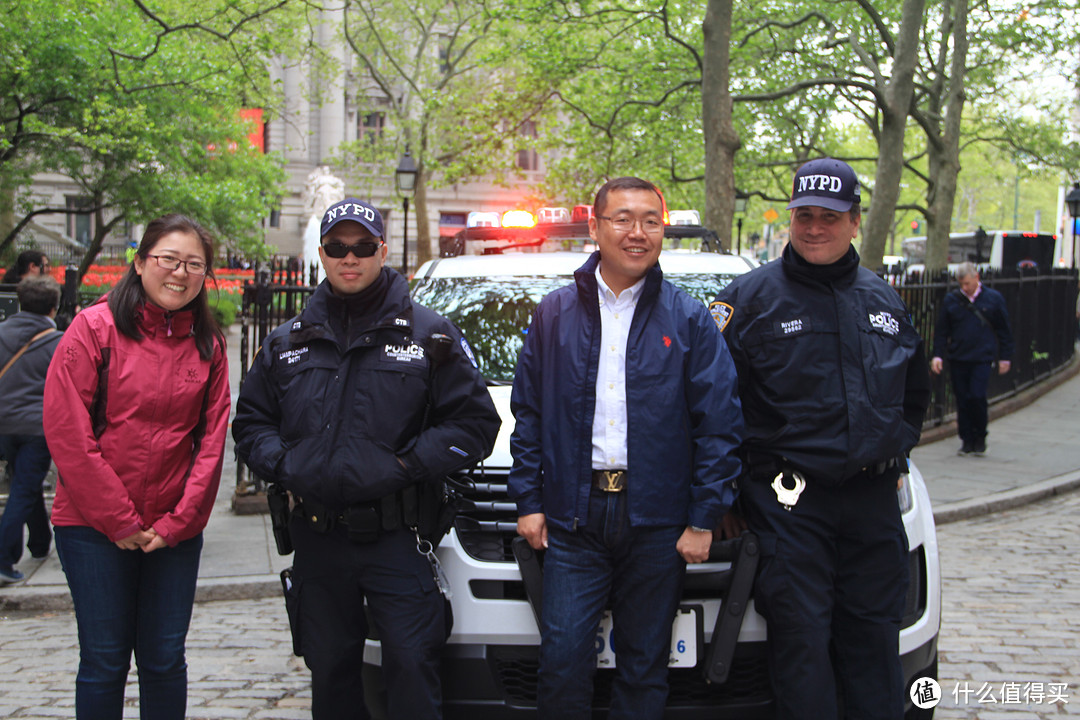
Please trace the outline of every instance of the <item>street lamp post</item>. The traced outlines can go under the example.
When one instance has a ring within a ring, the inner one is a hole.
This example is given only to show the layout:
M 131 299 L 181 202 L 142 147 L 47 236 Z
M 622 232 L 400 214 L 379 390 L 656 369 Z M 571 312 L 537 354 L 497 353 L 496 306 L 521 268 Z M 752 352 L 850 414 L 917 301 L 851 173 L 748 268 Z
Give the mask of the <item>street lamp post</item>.
M 1080 219 L 1080 183 L 1074 183 L 1072 188 L 1065 198 L 1065 202 L 1073 221 L 1072 229 L 1073 247 L 1073 262 L 1075 266 L 1076 261 L 1077 247 L 1077 220 Z
M 747 201 L 749 196 L 736 190 L 735 194 L 734 211 L 737 215 L 737 255 L 741 255 L 741 235 L 743 219 L 741 214 L 745 213 Z
M 402 274 L 408 278 L 408 259 L 407 255 L 409 198 L 415 190 L 416 179 L 418 170 L 410 153 L 407 149 L 400 159 L 395 172 L 395 180 L 398 193 L 403 196 L 403 224 Z

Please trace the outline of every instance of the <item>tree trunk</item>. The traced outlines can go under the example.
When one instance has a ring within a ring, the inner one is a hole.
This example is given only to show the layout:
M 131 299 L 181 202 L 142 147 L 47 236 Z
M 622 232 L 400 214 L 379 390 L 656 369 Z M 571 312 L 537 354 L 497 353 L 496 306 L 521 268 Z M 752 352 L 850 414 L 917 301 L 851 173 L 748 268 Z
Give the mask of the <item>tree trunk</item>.
M 936 272 L 947 267 L 949 239 L 960 165 L 960 145 L 961 123 L 965 94 L 966 61 L 968 48 L 967 25 L 968 7 L 967 0 L 955 0 L 954 19 L 951 41 L 952 55 L 948 77 L 943 79 L 942 87 L 948 87 L 943 134 L 936 138 L 930 138 L 928 144 L 928 165 L 930 182 L 928 187 L 927 240 L 925 265 L 928 271 Z M 943 51 L 950 46 L 950 37 L 944 35 L 941 39 Z M 939 71 L 944 74 L 945 64 L 943 60 L 939 65 Z M 947 3 L 945 9 L 946 14 L 953 3 Z
M 78 271 L 78 281 L 80 285 L 91 264 L 93 264 L 101 249 L 105 238 L 112 229 L 124 219 L 125 215 L 121 213 L 113 218 L 107 224 L 104 220 L 103 211 L 101 207 L 102 201 L 100 196 L 95 196 L 94 200 L 98 208 L 95 212 L 95 232 L 92 241 L 80 261 Z
M 723 250 L 730 250 L 735 199 L 734 156 L 742 144 L 733 123 L 732 101 L 729 87 L 730 71 L 730 48 L 733 5 L 731 0 L 708 0 L 703 26 L 704 40 L 702 79 L 703 130 L 705 149 L 705 225 L 717 233 Z
M 14 241 L 14 231 L 16 224 L 14 212 L 15 196 L 15 187 L 4 187 L 0 192 L 0 252 L 2 252 L 10 243 Z
M 428 216 L 428 211 L 426 193 L 426 186 L 427 178 L 422 159 L 418 166 L 413 207 L 417 231 L 416 235 L 417 245 L 417 259 L 413 272 L 426 261 L 432 259 L 432 248 L 430 226 L 427 220 Z
M 891 228 L 899 194 L 904 158 L 904 138 L 913 92 L 925 0 L 904 0 L 900 32 L 897 42 L 892 73 L 884 94 L 884 100 L 880 107 L 882 115 L 882 125 L 878 141 L 879 153 L 871 202 L 863 227 L 861 261 L 864 266 L 873 269 L 881 267 L 886 239 Z

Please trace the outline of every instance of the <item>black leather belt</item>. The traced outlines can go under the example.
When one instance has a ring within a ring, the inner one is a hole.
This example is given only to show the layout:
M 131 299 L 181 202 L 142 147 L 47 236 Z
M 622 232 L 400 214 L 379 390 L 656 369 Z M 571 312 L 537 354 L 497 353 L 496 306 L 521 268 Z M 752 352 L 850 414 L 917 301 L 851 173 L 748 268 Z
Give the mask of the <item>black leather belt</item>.
M 627 481 L 627 470 L 592 470 L 592 482 L 594 487 L 604 492 L 613 493 L 621 492 L 625 490 Z

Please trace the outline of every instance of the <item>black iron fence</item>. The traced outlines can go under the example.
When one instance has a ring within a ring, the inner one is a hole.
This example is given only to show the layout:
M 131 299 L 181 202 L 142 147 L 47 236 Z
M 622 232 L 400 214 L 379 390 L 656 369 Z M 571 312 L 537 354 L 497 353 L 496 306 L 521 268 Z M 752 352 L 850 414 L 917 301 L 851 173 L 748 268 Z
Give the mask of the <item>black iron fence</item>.
M 1008 308 L 1012 332 L 1016 348 L 1010 372 L 1004 375 L 992 374 L 988 391 L 991 403 L 1013 395 L 1045 379 L 1071 361 L 1074 355 L 1077 336 L 1076 305 L 1078 290 L 1078 272 L 1073 268 L 1038 273 L 1033 271 L 1007 271 L 985 272 L 982 277 L 983 284 L 1003 294 Z M 958 286 L 955 279 L 944 274 L 937 279 L 896 285 L 897 290 L 908 306 L 915 326 L 924 339 L 929 357 L 937 315 L 946 293 Z M 927 427 L 939 425 L 953 417 L 956 405 L 946 372 L 933 378 L 933 400 L 925 423 Z

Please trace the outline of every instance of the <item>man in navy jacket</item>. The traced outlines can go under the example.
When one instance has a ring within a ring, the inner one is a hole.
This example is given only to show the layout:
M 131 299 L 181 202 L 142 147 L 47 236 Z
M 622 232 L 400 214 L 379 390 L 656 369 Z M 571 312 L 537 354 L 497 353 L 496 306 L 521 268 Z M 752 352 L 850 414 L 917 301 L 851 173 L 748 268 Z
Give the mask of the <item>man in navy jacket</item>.
M 658 260 L 663 238 L 663 203 L 656 187 L 640 178 L 616 178 L 597 191 L 589 233 L 600 249 L 575 273 L 575 283 L 551 293 L 538 305 L 520 357 L 510 404 L 517 422 L 510 442 L 515 461 L 509 479 L 510 494 L 519 508 L 518 532 L 536 549 L 545 548 L 538 705 L 540 718 L 591 718 L 596 628 L 611 599 L 618 674 L 612 692 L 609 718 L 661 718 L 665 707 L 672 622 L 678 608 L 685 563 L 706 561 L 714 532 L 735 497 L 732 482 L 741 469 L 736 454 L 742 426 L 735 369 L 721 334 L 704 306 L 663 279 Z
M 987 389 L 993 362 L 998 360 L 998 373 L 1005 374 L 1010 370 L 1014 346 L 1005 301 L 1000 293 L 981 284 L 979 274 L 973 263 L 965 262 L 958 267 L 956 277 L 960 287 L 946 294 L 936 324 L 931 371 L 937 375 L 943 370 L 943 357 L 949 360 L 952 383 L 957 402 L 957 425 L 962 444 L 959 455 L 985 454 L 988 417 Z

